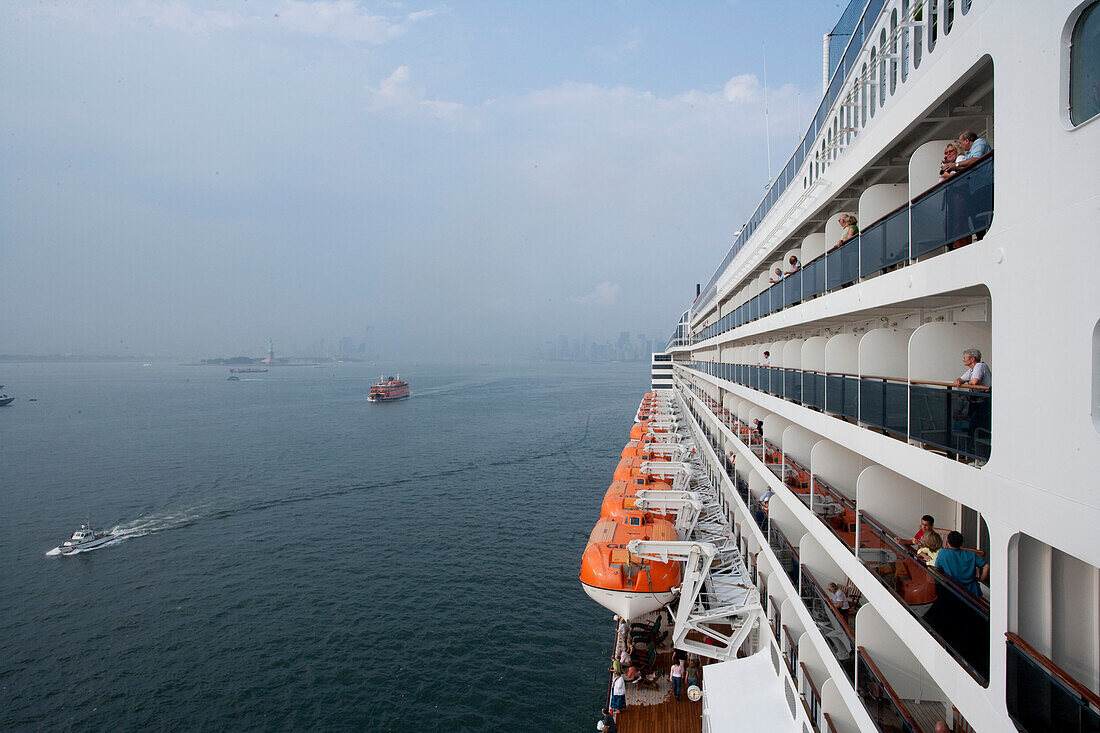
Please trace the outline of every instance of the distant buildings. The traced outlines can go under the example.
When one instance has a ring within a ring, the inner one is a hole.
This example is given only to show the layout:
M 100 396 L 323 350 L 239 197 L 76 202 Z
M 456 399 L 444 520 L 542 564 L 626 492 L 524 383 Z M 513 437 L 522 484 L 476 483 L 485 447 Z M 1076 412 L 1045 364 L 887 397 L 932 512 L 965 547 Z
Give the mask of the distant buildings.
M 639 361 L 649 361 L 655 345 L 664 346 L 665 340 L 660 336 L 649 336 L 639 333 L 632 340 L 628 332 L 623 331 L 614 343 L 607 341 L 601 343 L 588 341 L 586 336 L 583 340 L 569 339 L 561 335 L 556 342 L 548 341 L 533 351 L 532 358 L 536 360 L 549 361 L 568 361 L 599 362 L 622 361 L 628 362 Z

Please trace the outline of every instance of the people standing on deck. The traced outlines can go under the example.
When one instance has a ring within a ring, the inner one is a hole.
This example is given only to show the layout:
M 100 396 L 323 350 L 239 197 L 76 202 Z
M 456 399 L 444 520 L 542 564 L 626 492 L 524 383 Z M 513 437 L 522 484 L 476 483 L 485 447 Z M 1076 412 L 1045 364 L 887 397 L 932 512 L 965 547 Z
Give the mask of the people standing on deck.
M 964 154 L 958 157 L 953 167 L 954 172 L 961 171 L 974 164 L 982 157 L 993 151 L 992 147 L 985 139 L 980 137 L 972 130 L 967 130 L 960 133 L 957 142 Z
M 605 708 L 601 710 L 602 719 L 597 726 L 597 729 L 603 731 L 603 733 L 618 733 L 618 729 L 614 714 L 610 708 Z
M 687 666 L 685 673 L 685 678 L 686 686 L 689 688 L 693 686 L 700 687 L 700 670 L 698 660 L 689 655 Z
M 989 432 L 990 428 L 991 406 L 988 394 L 984 395 L 977 391 L 973 391 L 966 399 L 964 412 L 969 421 L 967 432 L 972 450 L 976 451 L 975 436 L 979 429 Z M 963 364 L 967 367 L 967 371 L 953 382 L 955 386 L 991 387 L 991 370 L 982 360 L 982 355 L 980 350 L 973 348 L 963 351 Z
M 681 700 L 681 691 L 684 672 L 684 662 L 680 659 L 675 659 L 670 671 L 670 678 L 672 683 L 673 693 L 677 700 Z
M 610 706 L 613 716 L 616 716 L 624 710 L 626 706 L 625 697 L 626 690 L 624 678 L 620 673 L 614 676 Z
M 856 237 L 859 233 L 856 216 L 846 214 L 842 214 L 838 219 L 838 223 L 844 228 L 841 239 L 828 251 L 832 251 L 840 247 Z
M 951 142 L 945 147 L 944 156 L 940 167 L 939 176 L 941 180 L 945 180 L 957 174 L 957 170 L 954 167 L 957 160 L 963 153 L 960 145 L 955 142 Z
M 795 273 L 801 269 L 801 264 L 797 256 L 791 255 L 788 260 L 789 268 L 784 274 L 785 277 L 791 275 Z

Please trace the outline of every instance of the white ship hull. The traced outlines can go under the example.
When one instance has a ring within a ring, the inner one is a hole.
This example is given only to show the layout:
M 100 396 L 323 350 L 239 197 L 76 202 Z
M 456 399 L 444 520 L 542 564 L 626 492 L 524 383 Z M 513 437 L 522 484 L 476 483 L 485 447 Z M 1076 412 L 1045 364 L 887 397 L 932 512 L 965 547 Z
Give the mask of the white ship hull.
M 676 594 L 669 592 L 634 592 L 614 591 L 595 587 L 581 583 L 587 595 L 597 603 L 623 618 L 630 620 L 638 619 L 647 614 L 656 611 L 675 600 Z

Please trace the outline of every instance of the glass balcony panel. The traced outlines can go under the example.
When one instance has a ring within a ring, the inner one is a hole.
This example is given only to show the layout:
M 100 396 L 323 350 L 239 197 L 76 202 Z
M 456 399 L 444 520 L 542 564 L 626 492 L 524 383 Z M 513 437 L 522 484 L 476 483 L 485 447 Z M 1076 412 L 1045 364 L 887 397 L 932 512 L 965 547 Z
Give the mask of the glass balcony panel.
M 894 540 L 892 534 L 865 512 L 859 512 L 860 543 L 858 558 L 891 592 L 938 641 L 953 656 L 984 686 L 989 680 L 989 607 L 985 600 L 966 591 L 962 586 L 925 563 L 911 548 Z
M 910 437 L 926 444 L 982 461 L 988 460 L 991 447 L 991 392 L 953 389 L 935 386 L 914 384 L 909 387 Z
M 788 399 L 801 403 L 802 397 L 802 371 L 794 369 L 785 370 L 784 377 L 784 396 Z
M 803 291 L 802 298 L 805 300 L 825 292 L 826 287 L 825 274 L 825 257 L 819 257 L 808 264 L 801 270 L 802 274 L 802 287 Z
M 860 233 L 860 274 L 864 277 L 909 259 L 908 207 L 905 207 Z
M 839 248 L 826 254 L 826 288 L 830 291 L 856 281 L 859 273 L 858 245 L 859 237 L 851 240 Z
M 803 404 L 821 410 L 825 410 L 825 375 L 819 373 L 805 372 L 803 382 Z
M 968 236 L 988 229 L 993 216 L 993 159 L 991 155 L 921 198 L 911 206 L 912 256 L 917 257 Z
M 833 414 L 845 417 L 852 420 L 858 419 L 858 378 L 831 374 L 826 376 L 825 403 L 825 410 Z
M 908 396 L 906 383 L 866 377 L 860 379 L 859 392 L 859 420 L 863 422 L 903 437 L 907 435 Z
M 782 283 L 784 292 L 783 301 L 783 307 L 789 307 L 801 301 L 802 297 L 803 270 L 798 270 L 784 279 Z
M 1020 729 L 1029 733 L 1039 733 L 1043 731 L 1058 731 L 1062 733 L 1100 733 L 1100 708 L 1095 695 L 1086 690 L 1077 689 L 1050 671 L 1051 661 L 1027 648 L 1025 643 L 1010 633 L 1007 649 L 1006 699 L 1009 715 Z

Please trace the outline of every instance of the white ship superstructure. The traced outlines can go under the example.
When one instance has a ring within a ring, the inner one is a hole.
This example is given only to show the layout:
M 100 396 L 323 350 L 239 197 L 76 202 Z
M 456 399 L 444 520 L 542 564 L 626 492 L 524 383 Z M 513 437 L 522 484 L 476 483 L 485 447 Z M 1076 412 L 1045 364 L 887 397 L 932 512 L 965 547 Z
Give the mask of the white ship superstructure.
M 1100 250 L 1096 243 L 1100 220 L 1100 4 L 1094 0 L 873 0 L 852 4 L 829 40 L 826 94 L 807 133 L 654 364 L 654 387 L 667 387 L 666 358 L 672 357 L 672 391 L 759 595 L 765 618 L 739 649 L 745 657 L 705 667 L 703 728 L 714 731 L 746 729 L 734 710 L 751 709 L 764 684 L 785 698 L 791 715 L 767 730 L 874 731 L 997 731 L 1100 731 L 1100 499 L 1095 471 L 1100 455 Z M 962 549 L 948 554 L 990 569 L 978 587 L 924 562 L 913 541 L 925 515 L 938 535 L 962 534 Z M 995 150 L 939 179 L 946 147 L 971 130 Z M 992 386 L 955 384 L 977 354 L 992 372 Z M 855 216 L 859 234 L 846 240 L 841 215 Z

